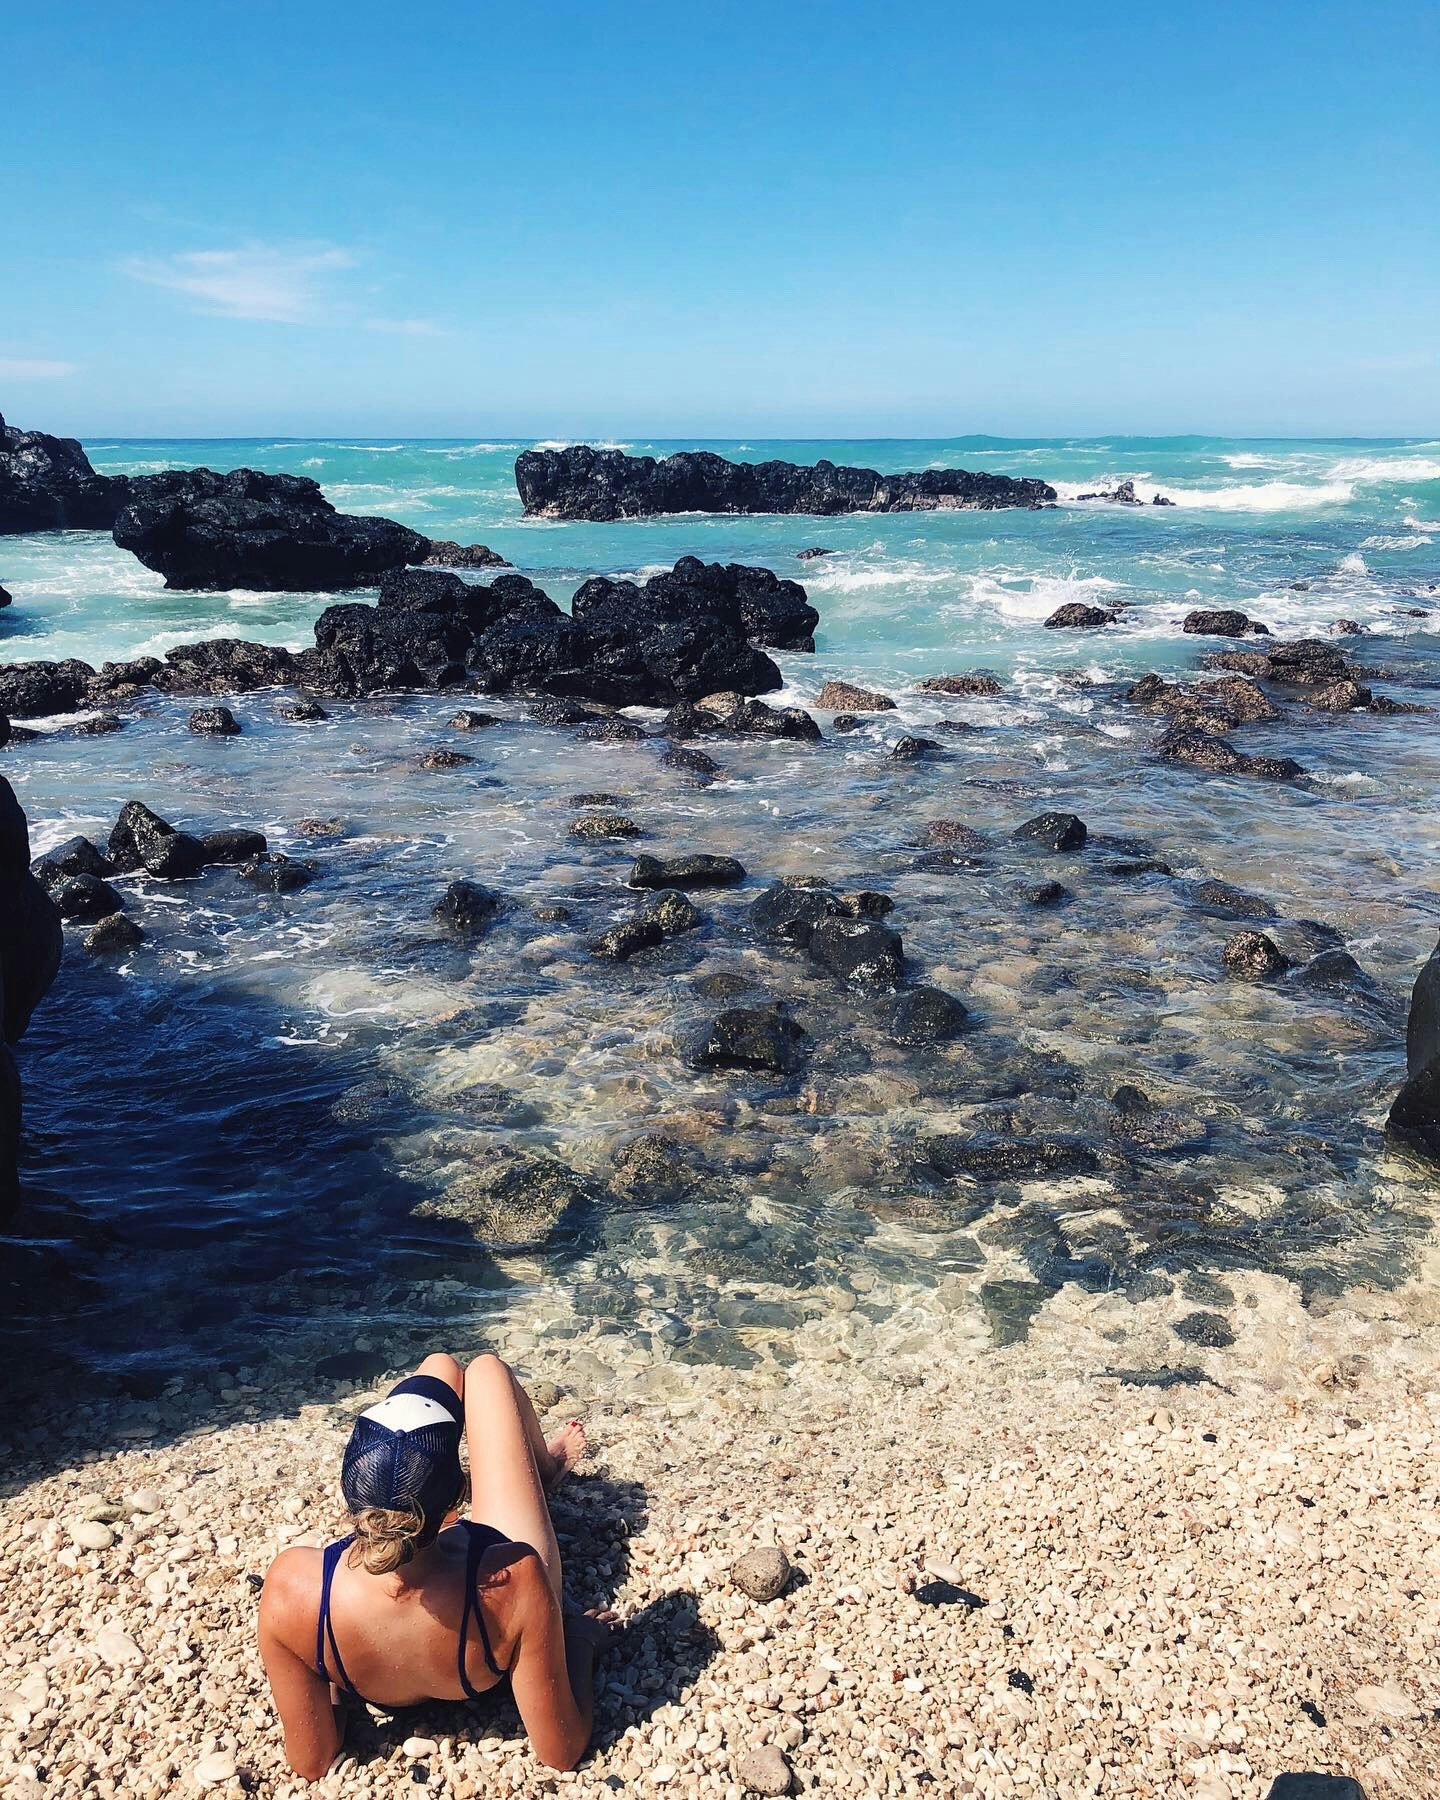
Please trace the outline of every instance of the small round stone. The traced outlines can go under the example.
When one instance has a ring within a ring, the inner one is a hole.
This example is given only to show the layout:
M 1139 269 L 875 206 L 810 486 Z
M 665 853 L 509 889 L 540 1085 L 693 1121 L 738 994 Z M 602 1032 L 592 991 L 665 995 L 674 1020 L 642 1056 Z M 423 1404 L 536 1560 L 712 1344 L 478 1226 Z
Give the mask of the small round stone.
M 767 1602 L 776 1598 L 783 1592 L 790 1578 L 791 1568 L 788 1558 L 782 1549 L 773 1546 L 753 1549 L 739 1559 L 731 1568 L 731 1581 L 743 1592 L 758 1601 Z
M 793 1778 L 790 1766 L 782 1751 L 771 1744 L 754 1748 L 744 1753 L 736 1764 L 736 1775 L 748 1792 L 766 1796 L 783 1796 L 791 1791 Z

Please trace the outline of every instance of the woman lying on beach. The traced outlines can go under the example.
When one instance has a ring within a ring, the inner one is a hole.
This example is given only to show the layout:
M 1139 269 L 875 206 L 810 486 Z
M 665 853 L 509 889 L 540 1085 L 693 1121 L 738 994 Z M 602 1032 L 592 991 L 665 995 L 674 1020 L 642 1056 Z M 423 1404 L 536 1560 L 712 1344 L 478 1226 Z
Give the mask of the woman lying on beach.
M 344 1726 L 338 1690 L 386 1709 L 480 1696 L 507 1679 L 536 1754 L 550 1767 L 571 1770 L 583 1754 L 592 1732 L 592 1668 L 614 1616 L 561 1614 L 561 1562 L 545 1493 L 584 1454 L 584 1429 L 574 1421 L 547 1445 L 528 1396 L 503 1361 L 487 1354 L 467 1367 L 444 1354 L 430 1356 L 383 1401 L 361 1413 L 345 1452 L 340 1480 L 353 1534 L 325 1548 L 284 1549 L 268 1570 L 259 1610 L 259 1641 L 293 1771 L 309 1781 L 325 1776 L 340 1749 Z M 459 1454 L 462 1424 L 468 1444 L 471 1518 L 455 1518 L 466 1488 Z

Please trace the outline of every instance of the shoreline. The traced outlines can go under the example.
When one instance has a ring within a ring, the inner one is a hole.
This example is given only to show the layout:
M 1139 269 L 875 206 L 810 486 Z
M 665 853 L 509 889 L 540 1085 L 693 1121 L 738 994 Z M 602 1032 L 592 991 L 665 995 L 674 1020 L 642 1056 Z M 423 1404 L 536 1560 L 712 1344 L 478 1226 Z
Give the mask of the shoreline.
M 319 1793 L 657 1793 L 740 1799 L 739 1758 L 757 1747 L 782 1750 L 801 1793 L 1055 1796 L 1096 1793 L 1260 1800 L 1278 1772 L 1316 1768 L 1357 1778 L 1370 1800 L 1413 1800 L 1440 1787 L 1440 1598 L 1433 1590 L 1440 1425 L 1433 1291 L 1418 1285 L 1304 1313 L 1286 1283 L 1251 1276 L 1236 1283 L 1267 1336 L 1263 1354 L 1198 1350 L 1201 1380 L 1160 1390 L 1101 1379 L 1127 1356 L 1112 1342 L 1121 1301 L 1065 1289 L 1024 1344 L 990 1350 L 973 1309 L 940 1318 L 901 1306 L 879 1328 L 835 1308 L 816 1320 L 794 1364 L 737 1371 L 641 1353 L 601 1329 L 565 1343 L 515 1325 L 493 1338 L 552 1405 L 587 1415 L 594 1452 L 556 1503 L 572 1598 L 617 1603 L 632 1629 L 600 1671 L 596 1748 L 570 1777 L 536 1765 L 507 1706 L 437 1705 L 351 1727 L 344 1763 Z M 283 1797 L 311 1791 L 285 1771 L 254 1644 L 255 1581 L 284 1542 L 332 1535 L 340 1448 L 363 1393 L 316 1377 L 319 1327 L 261 1369 L 176 1385 L 153 1401 L 22 1402 L 2 1526 L 18 1554 L 0 1603 L 7 1669 L 0 1679 L 0 1774 L 16 1800 L 124 1799 L 190 1791 L 219 1771 L 209 1792 Z M 779 1543 L 798 1572 L 781 1598 L 761 1604 L 731 1585 L 729 1567 L 751 1547 Z M 110 1548 L 77 1548 L 73 1527 L 98 1511 L 112 1517 Z

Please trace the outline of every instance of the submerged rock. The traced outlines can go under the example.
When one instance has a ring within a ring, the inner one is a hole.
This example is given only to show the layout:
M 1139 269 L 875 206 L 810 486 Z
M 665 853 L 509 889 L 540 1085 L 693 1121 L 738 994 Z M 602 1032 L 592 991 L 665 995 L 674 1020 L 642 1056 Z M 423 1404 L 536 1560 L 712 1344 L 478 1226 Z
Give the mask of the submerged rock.
M 240 734 L 241 728 L 234 714 L 228 707 L 218 706 L 194 710 L 189 716 L 188 727 L 192 734 L 230 736 Z
M 1157 745 L 1157 752 L 1162 760 L 1217 773 L 1253 775 L 1268 780 L 1296 780 L 1305 774 L 1303 767 L 1292 758 L 1251 755 L 1238 750 L 1224 738 L 1187 724 L 1173 727 L 1162 736 Z
M 1057 1177 L 1094 1174 L 1100 1165 L 1095 1149 L 1076 1139 L 1039 1139 L 976 1134 L 971 1136 L 942 1134 L 925 1139 L 922 1148 L 927 1161 L 937 1172 L 946 1177 L 964 1176 L 983 1181 L 1002 1179 L 1015 1180 L 1042 1175 Z
M 921 986 L 903 991 L 897 999 L 890 1015 L 890 1031 L 896 1042 L 908 1047 L 919 1047 L 946 1041 L 958 1035 L 964 1028 L 969 1016 L 967 1008 L 957 999 L 939 989 Z
M 486 1166 L 449 1184 L 442 1194 L 422 1201 L 415 1209 L 415 1217 L 439 1219 L 461 1224 L 475 1241 L 492 1249 L 535 1248 L 554 1240 L 563 1228 L 573 1228 L 593 1206 L 593 1194 L 580 1176 L 552 1157 L 493 1144 L 487 1151 Z
M 236 872 L 239 878 L 261 891 L 280 894 L 292 892 L 310 884 L 320 872 L 316 863 L 301 859 L 294 859 L 279 852 L 266 852 L 238 866 Z
M 658 460 L 578 445 L 563 449 L 522 451 L 515 465 L 516 485 L 527 515 L 561 519 L 604 521 L 680 512 L 816 514 L 1039 506 L 1056 500 L 1056 491 L 1045 482 L 957 470 L 935 470 L 885 475 L 872 470 L 839 466 L 823 459 L 811 468 L 784 462 L 734 463 L 709 452 L 679 452 Z
M 690 1060 L 696 1067 L 723 1067 L 789 1074 L 803 1063 L 803 1047 L 807 1035 L 800 1025 L 773 1008 L 737 1008 L 724 1011 L 696 1037 L 691 1046 Z
M 1228 916 L 1261 919 L 1269 919 L 1277 916 L 1275 907 L 1265 899 L 1218 879 L 1208 879 L 1199 883 L 1194 890 L 1195 903 L 1205 910 Z
M 85 937 L 85 947 L 91 953 L 97 955 L 122 954 L 138 946 L 144 941 L 145 935 L 141 927 L 122 912 L 114 912 L 101 919 Z
M 1052 880 L 1028 886 L 1022 890 L 1021 897 L 1029 906 L 1042 909 L 1057 906 L 1072 897 L 1070 891 L 1060 883 Z
M 603 960 L 622 961 L 627 960 L 644 949 L 656 947 L 664 941 L 665 934 L 658 920 L 651 916 L 644 915 L 617 923 L 590 943 L 590 955 Z
M 466 936 L 476 936 L 488 930 L 500 913 L 503 903 L 499 894 L 477 882 L 461 879 L 451 882 L 432 909 L 432 915 L 437 921 Z
M 1247 980 L 1256 981 L 1269 979 L 1281 973 L 1290 966 L 1288 960 L 1270 937 L 1260 931 L 1242 931 L 1228 940 L 1222 953 L 1223 964 L 1230 973 Z
M 981 1284 L 978 1297 L 995 1345 L 1001 1348 L 1028 1338 L 1031 1323 L 1049 1296 L 1049 1290 L 1036 1282 L 1011 1278 L 988 1281 Z
M 627 816 L 615 814 L 586 814 L 572 821 L 569 830 L 571 836 L 586 840 L 612 841 L 633 838 L 643 834 L 640 826 Z
M 115 543 L 164 576 L 169 589 L 320 591 L 367 585 L 388 570 L 419 562 L 429 553 L 429 539 L 389 519 L 340 514 L 309 478 L 241 469 L 224 474 L 199 468 L 150 478 L 114 518 Z
M 941 752 L 943 747 L 937 740 L 917 735 L 905 735 L 896 741 L 889 752 L 892 760 L 903 762 L 920 760 Z

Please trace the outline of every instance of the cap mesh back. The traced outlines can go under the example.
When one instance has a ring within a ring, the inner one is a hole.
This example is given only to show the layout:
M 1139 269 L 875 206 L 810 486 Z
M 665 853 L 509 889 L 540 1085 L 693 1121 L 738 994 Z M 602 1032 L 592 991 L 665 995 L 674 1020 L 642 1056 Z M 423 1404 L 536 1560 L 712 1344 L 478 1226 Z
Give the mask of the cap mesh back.
M 458 1498 L 463 1484 L 458 1453 L 460 1429 L 449 1422 L 427 1425 L 411 1431 L 395 1430 L 363 1417 L 357 1420 L 342 1463 L 341 1487 L 346 1503 L 353 1513 L 368 1507 L 417 1510 L 428 1525 L 437 1526 Z

